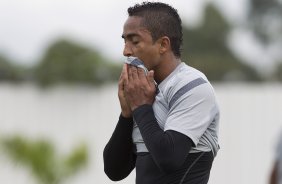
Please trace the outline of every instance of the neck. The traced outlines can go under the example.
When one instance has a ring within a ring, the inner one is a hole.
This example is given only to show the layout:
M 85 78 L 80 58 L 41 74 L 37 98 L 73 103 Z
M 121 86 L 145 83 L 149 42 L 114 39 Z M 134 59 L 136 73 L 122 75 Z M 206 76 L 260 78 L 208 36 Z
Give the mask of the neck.
M 159 65 L 155 67 L 154 72 L 154 76 L 155 80 L 158 84 L 162 82 L 165 78 L 171 74 L 174 70 L 181 62 L 182 61 L 178 58 L 175 58 L 174 54 L 172 57 L 168 57 L 162 60 L 160 64 Z

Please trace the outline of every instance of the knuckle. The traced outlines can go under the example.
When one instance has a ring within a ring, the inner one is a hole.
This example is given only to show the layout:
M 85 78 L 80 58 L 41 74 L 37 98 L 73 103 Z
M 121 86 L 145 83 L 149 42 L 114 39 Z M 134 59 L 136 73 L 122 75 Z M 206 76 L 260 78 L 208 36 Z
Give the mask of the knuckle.
M 137 70 L 139 74 L 143 74 L 144 72 L 142 68 L 138 68 Z

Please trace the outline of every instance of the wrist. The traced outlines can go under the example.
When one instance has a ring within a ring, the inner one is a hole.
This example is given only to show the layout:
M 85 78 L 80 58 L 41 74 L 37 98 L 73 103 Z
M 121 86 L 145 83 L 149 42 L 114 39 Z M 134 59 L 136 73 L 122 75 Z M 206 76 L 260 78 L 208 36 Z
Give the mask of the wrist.
M 132 117 L 132 113 L 130 112 L 126 112 L 122 111 L 121 113 L 122 117 L 127 118 L 131 118 Z
M 137 109 L 143 106 L 152 106 L 152 104 L 148 103 L 144 103 L 140 105 L 131 105 L 131 111 L 132 113 Z
M 148 104 L 143 104 L 145 105 L 142 105 L 137 108 L 132 112 L 132 116 L 134 120 L 135 120 L 139 127 L 139 123 L 145 122 L 143 120 L 148 118 L 145 117 L 150 116 L 154 116 L 154 113 L 152 105 Z
M 144 104 L 142 105 L 141 105 L 135 108 L 132 112 L 132 116 L 134 116 L 144 113 L 146 111 L 148 111 L 148 109 L 153 109 L 153 108 L 151 104 Z

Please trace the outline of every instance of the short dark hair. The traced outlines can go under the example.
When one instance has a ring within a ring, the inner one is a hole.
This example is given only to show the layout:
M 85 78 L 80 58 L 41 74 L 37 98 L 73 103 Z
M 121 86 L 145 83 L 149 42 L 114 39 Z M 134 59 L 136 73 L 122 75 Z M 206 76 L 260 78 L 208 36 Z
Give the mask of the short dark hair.
M 167 36 L 170 40 L 171 46 L 173 52 L 176 57 L 181 57 L 181 48 L 183 39 L 182 26 L 182 22 L 180 17 L 176 9 L 167 4 L 159 2 L 142 2 L 144 3 L 134 5 L 133 7 L 129 7 L 127 11 L 129 16 L 137 16 L 143 18 L 142 23 L 144 27 L 150 31 L 152 38 L 154 42 L 159 38 L 163 36 Z

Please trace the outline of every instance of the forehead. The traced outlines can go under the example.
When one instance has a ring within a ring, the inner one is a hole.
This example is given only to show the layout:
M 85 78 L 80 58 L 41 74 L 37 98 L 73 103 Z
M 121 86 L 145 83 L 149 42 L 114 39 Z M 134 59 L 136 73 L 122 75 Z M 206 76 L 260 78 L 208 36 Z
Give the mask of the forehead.
M 123 28 L 123 32 L 122 37 L 125 38 L 129 36 L 141 36 L 141 37 L 146 35 L 150 35 L 150 32 L 143 26 L 142 25 L 142 18 L 140 17 L 134 16 L 130 16 L 126 21 Z

